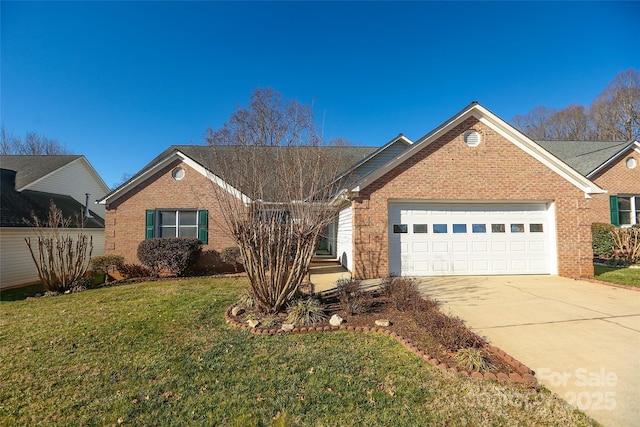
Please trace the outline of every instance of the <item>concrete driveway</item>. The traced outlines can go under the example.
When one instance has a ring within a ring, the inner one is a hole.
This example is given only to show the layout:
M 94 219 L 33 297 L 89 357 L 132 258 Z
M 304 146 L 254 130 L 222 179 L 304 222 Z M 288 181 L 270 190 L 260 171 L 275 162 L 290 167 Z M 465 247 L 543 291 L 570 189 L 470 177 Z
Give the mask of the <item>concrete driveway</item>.
M 640 426 L 640 292 L 554 276 L 483 276 L 479 277 L 454 277 L 420 278 L 420 288 L 423 293 L 441 302 L 443 311 L 460 317 L 476 332 L 535 371 L 539 381 L 571 404 L 581 409 L 605 426 Z

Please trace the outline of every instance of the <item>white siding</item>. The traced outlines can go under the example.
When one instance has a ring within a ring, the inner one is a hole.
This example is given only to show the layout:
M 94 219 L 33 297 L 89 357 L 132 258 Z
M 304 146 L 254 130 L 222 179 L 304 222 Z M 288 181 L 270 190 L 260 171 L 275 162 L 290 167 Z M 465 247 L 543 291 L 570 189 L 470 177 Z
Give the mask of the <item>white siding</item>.
M 348 206 L 339 212 L 337 235 L 336 255 L 341 264 L 350 271 L 352 271 L 353 265 L 353 236 L 352 213 L 352 206 Z
M 371 172 L 380 168 L 399 156 L 403 152 L 409 148 L 403 141 L 399 140 L 387 147 L 381 152 L 357 168 L 354 174 L 359 177 L 362 177 Z
M 85 202 L 85 193 L 89 193 L 89 208 L 104 219 L 105 217 L 105 206 L 95 204 L 95 200 L 102 198 L 109 190 L 106 186 L 95 174 L 84 158 L 79 158 L 39 180 L 24 188 L 29 190 L 45 192 L 57 194 L 69 195 L 84 206 Z
M 32 246 L 37 244 L 37 235 L 35 230 L 27 228 L 0 228 L 0 257 L 1 261 L 0 270 L 0 288 L 4 288 L 13 286 L 33 283 L 39 281 L 36 269 L 24 239 L 27 237 L 31 238 Z M 85 229 L 84 232 L 93 238 L 93 249 L 92 256 L 104 255 L 104 229 Z M 66 230 L 69 235 L 73 236 L 77 235 L 79 230 L 75 229 Z

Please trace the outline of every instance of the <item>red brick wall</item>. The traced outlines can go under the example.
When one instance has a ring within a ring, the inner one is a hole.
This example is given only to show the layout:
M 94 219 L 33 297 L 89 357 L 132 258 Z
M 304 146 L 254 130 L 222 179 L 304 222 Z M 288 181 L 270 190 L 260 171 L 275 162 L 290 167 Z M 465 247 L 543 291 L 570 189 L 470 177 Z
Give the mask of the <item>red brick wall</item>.
M 475 118 L 470 118 L 364 189 L 354 203 L 354 275 L 359 278 L 383 277 L 389 274 L 388 259 L 388 199 L 423 199 L 433 201 L 555 201 L 558 265 L 558 273 L 564 276 L 575 277 L 593 275 L 589 206 L 583 192 L 574 186 Z M 482 143 L 474 148 L 468 147 L 463 138 L 464 133 L 471 129 L 481 132 Z
M 594 195 L 591 201 L 592 222 L 610 223 L 609 195 L 630 194 L 640 195 L 640 155 L 634 151 L 626 155 L 622 156 L 618 161 L 601 172 L 592 180 L 600 187 L 608 191 L 608 194 Z M 636 158 L 637 166 L 633 169 L 627 168 L 626 161 L 630 157 Z
M 145 211 L 151 209 L 204 209 L 208 210 L 209 225 L 208 244 L 203 247 L 203 251 L 213 250 L 218 251 L 229 246 L 235 246 L 234 242 L 221 223 L 220 207 L 213 190 L 212 183 L 204 176 L 184 163 L 176 161 L 159 172 L 133 190 L 109 205 L 106 211 L 105 244 L 105 253 L 123 255 L 127 263 L 139 263 L 136 254 L 138 245 L 145 237 Z M 174 180 L 171 175 L 171 171 L 179 165 L 187 172 L 182 180 Z

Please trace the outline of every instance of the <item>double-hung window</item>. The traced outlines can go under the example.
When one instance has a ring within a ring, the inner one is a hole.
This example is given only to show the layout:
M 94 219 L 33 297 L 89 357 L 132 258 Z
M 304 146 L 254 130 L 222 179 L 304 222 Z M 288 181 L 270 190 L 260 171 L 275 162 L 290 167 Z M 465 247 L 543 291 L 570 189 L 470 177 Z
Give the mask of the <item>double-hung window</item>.
M 610 196 L 610 203 L 611 223 L 620 226 L 627 226 L 636 224 L 640 224 L 640 195 L 619 195 L 617 196 Z
M 204 244 L 208 244 L 208 211 L 204 210 L 190 209 L 156 209 L 156 210 L 146 210 L 146 238 L 163 237 L 192 237 L 199 238 Z

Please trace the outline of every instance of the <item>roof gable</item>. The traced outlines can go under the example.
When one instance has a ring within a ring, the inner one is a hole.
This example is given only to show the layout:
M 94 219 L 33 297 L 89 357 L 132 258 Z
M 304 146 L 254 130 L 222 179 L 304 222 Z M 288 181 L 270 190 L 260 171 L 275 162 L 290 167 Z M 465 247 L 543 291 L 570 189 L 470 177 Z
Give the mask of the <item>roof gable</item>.
M 16 171 L 16 189 L 20 191 L 39 181 L 57 170 L 78 159 L 84 157 L 80 155 L 2 155 L 0 158 L 2 168 Z
M 270 166 L 274 160 L 274 150 L 285 150 L 295 157 L 295 151 L 308 149 L 308 147 L 257 147 L 221 146 L 175 145 L 170 147 L 155 158 L 129 180 L 97 202 L 101 204 L 111 203 L 135 188 L 166 166 L 176 160 L 184 162 L 210 180 L 225 189 L 231 194 L 248 202 L 255 198 L 247 189 L 242 188 L 241 182 L 234 182 L 233 177 L 223 176 L 224 173 L 217 164 L 222 161 L 230 163 L 245 156 L 251 161 L 259 160 L 263 170 L 272 170 Z M 343 146 L 339 147 L 314 147 L 322 150 L 337 162 L 337 167 L 339 171 L 347 170 L 355 164 L 359 163 L 377 149 L 372 147 L 360 147 Z M 334 178 L 333 174 L 326 177 L 327 182 Z M 265 179 L 265 184 L 268 188 L 268 175 Z M 283 158 L 279 155 L 278 160 Z
M 633 143 L 617 141 L 535 141 L 540 145 L 583 175 L 588 177 L 598 168 L 612 159 L 618 157 L 625 152 L 631 150 Z
M 0 205 L 0 227 L 30 227 L 34 215 L 41 220 L 48 218 L 51 203 L 53 202 L 66 218 L 82 217 L 85 211 L 85 207 L 70 196 L 29 190 L 19 191 L 15 190 L 15 174 L 12 170 L 2 169 L 1 180 Z M 94 212 L 90 211 L 91 217 L 86 217 L 83 226 L 85 228 L 104 228 L 104 220 Z M 72 220 L 69 228 L 77 228 L 78 224 Z
M 461 123 L 472 117 L 480 121 L 491 128 L 503 137 L 549 168 L 586 194 L 601 193 L 605 191 L 529 138 L 525 135 L 478 103 L 474 101 L 462 110 L 433 130 L 419 139 L 408 149 L 382 167 L 365 176 L 353 187 L 352 191 L 360 191 L 434 142 Z

